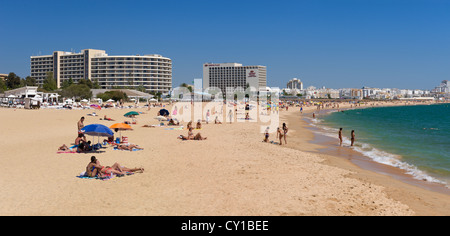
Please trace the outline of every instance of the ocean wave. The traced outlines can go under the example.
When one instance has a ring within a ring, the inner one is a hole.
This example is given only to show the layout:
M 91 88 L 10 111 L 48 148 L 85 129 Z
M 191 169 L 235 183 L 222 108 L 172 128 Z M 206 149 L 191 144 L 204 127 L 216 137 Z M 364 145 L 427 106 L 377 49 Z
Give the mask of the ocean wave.
M 343 136 L 343 146 L 347 146 L 360 153 L 364 156 L 369 158 L 375 162 L 398 168 L 405 171 L 409 175 L 415 179 L 429 182 L 442 184 L 449 188 L 450 186 L 447 182 L 435 178 L 427 174 L 426 172 L 419 169 L 415 166 L 411 164 L 405 162 L 401 160 L 402 158 L 401 156 L 386 152 L 378 149 L 366 143 L 356 142 L 352 148 L 351 146 L 351 140 Z M 310 119 L 310 125 L 317 128 L 316 132 L 323 135 L 337 139 L 338 129 L 330 127 L 323 125 L 323 121 L 319 119 Z

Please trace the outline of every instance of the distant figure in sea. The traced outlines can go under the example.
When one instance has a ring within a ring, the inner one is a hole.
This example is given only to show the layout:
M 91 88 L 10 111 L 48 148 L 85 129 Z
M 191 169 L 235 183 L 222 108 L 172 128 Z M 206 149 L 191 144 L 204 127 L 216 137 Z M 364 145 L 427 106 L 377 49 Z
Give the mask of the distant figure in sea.
M 343 140 L 342 136 L 342 132 L 343 128 L 340 128 L 339 133 L 340 146 L 342 146 Z
M 355 132 L 353 129 L 351 132 L 351 146 L 354 146 L 355 136 Z

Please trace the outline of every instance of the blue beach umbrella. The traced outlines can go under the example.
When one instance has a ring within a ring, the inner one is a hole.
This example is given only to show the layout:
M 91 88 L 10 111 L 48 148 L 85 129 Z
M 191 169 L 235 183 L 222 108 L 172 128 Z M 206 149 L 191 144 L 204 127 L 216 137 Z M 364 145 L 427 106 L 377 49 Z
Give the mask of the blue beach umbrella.
M 170 115 L 169 111 L 165 109 L 161 109 L 159 112 L 160 115 L 162 116 L 166 116 Z
M 99 138 L 100 136 L 105 137 L 110 137 L 114 136 L 114 134 L 112 130 L 106 126 L 105 125 L 97 124 L 92 124 L 86 126 L 81 130 L 84 134 L 92 136 L 97 136 L 98 138 L 98 144 L 99 142 L 100 144 Z M 99 149 L 100 145 L 99 143 L 98 145 L 98 147 L 94 147 L 94 149 Z
M 95 136 L 110 137 L 114 135 L 113 131 L 111 129 L 104 125 L 98 124 L 92 124 L 86 126 L 82 129 L 83 133 L 91 136 Z

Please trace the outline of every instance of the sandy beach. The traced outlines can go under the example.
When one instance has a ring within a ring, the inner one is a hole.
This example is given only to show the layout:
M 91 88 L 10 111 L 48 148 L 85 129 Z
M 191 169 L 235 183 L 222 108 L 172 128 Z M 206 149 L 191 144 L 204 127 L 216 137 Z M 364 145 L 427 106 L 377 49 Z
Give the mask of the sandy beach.
M 314 135 L 307 127 L 307 123 L 301 119 L 299 110 L 294 108 L 281 112 L 281 123 L 286 122 L 289 128 L 288 145 L 282 146 L 262 142 L 263 134 L 259 133 L 260 127 L 259 123 L 241 122 L 221 125 L 205 124 L 200 132 L 208 140 L 200 141 L 181 141 L 178 136 L 187 134 L 186 130 L 167 130 L 163 127 L 147 128 L 141 126 L 159 123 L 154 118 L 160 108 L 140 109 L 105 109 L 97 112 L 98 117 L 86 116 L 94 110 L 62 110 L 44 109 L 38 110 L 0 109 L 1 130 L 0 137 L 0 165 L 4 167 L 0 175 L 1 190 L 0 215 L 91 215 L 214 216 L 218 215 L 233 216 L 336 215 L 450 215 L 450 195 L 428 190 L 373 171 L 363 169 L 346 159 L 320 150 L 324 146 L 312 143 Z M 84 115 L 86 124 L 103 124 L 107 126 L 130 119 L 123 117 L 125 113 L 132 110 L 145 113 L 140 115 L 132 131 L 122 131 L 122 136 L 127 136 L 130 142 L 143 147 L 142 151 L 117 151 L 109 146 L 100 153 L 76 154 L 57 154 L 57 148 L 64 144 L 71 146 L 77 135 L 77 121 Z M 112 165 L 117 162 L 126 167 L 145 167 L 145 173 L 104 181 L 83 179 L 75 177 L 83 172 L 93 155 L 99 159 L 102 165 Z M 117 121 L 99 120 L 105 115 Z M 312 111 L 316 107 L 309 107 L 304 112 Z M 275 140 L 275 134 L 271 134 L 270 139 Z

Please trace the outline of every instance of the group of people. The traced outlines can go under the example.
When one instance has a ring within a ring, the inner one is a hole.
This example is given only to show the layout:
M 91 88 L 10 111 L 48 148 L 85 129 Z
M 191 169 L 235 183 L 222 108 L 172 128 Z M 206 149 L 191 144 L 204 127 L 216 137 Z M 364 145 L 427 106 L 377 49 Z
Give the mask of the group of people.
M 198 141 L 205 140 L 208 138 L 206 137 L 202 137 L 200 133 L 198 133 L 195 135 L 194 136 L 193 129 L 194 128 L 190 127 L 188 133 L 188 135 L 186 136 L 182 135 L 178 136 L 178 139 L 185 140 L 196 140 Z
M 94 178 L 95 177 L 102 178 L 113 175 L 122 176 L 126 175 L 130 173 L 135 173 L 139 172 L 142 173 L 144 172 L 144 168 L 135 168 L 133 169 L 122 166 L 118 163 L 113 164 L 115 165 L 109 166 L 102 166 L 98 160 L 95 156 L 92 156 L 91 159 L 90 163 L 87 165 L 86 170 L 86 176 Z
M 338 133 L 338 137 L 340 142 L 340 146 L 342 146 L 343 142 L 343 138 L 342 134 L 343 128 L 340 128 Z M 354 144 L 356 137 L 355 132 L 353 129 L 351 132 L 351 146 L 354 146 Z
M 282 144 L 283 139 L 286 145 L 287 143 L 287 139 L 286 139 L 288 131 L 288 127 L 287 127 L 286 123 L 283 123 L 282 128 L 278 127 L 277 130 L 277 139 L 279 139 L 279 145 L 283 145 Z M 264 142 L 269 142 L 269 133 L 270 127 L 267 127 L 264 134 Z
M 62 152 L 71 151 L 75 151 L 79 153 L 84 152 L 92 151 L 94 147 L 91 145 L 91 141 L 87 141 L 85 136 L 83 133 L 79 133 L 76 139 L 75 138 L 74 146 L 70 147 L 64 144 L 58 148 L 58 151 L 64 151 Z

